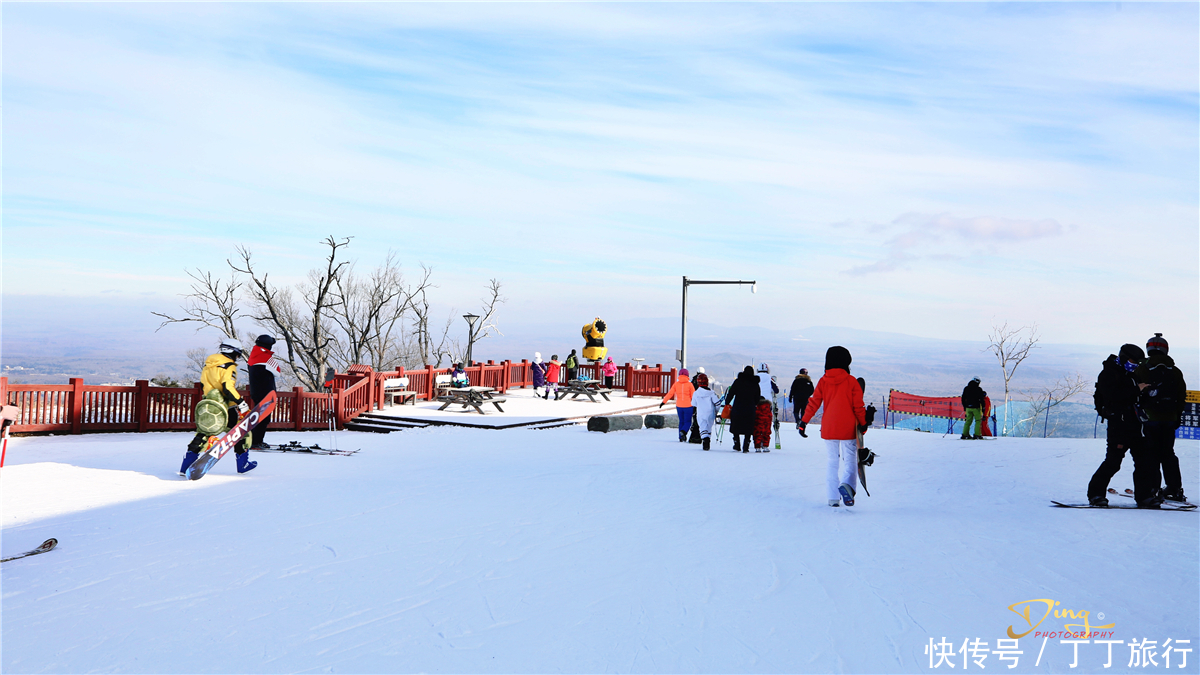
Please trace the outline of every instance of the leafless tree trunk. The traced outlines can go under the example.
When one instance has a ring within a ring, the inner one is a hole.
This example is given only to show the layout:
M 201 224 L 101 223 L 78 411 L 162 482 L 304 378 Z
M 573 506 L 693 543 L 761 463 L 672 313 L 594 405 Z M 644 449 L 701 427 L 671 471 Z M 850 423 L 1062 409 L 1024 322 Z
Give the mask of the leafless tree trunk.
M 239 292 L 244 284 L 238 280 L 233 273 L 228 281 L 217 278 L 210 272 L 198 270 L 186 272 L 194 280 L 191 285 L 192 293 L 183 296 L 185 300 L 182 306 L 183 316 L 177 318 L 164 313 L 152 312 L 152 314 L 164 319 L 156 332 L 168 324 L 177 323 L 198 323 L 197 331 L 209 326 L 221 332 L 224 338 L 237 340 L 236 321 L 244 315 L 237 306 Z
M 1000 326 L 994 326 L 989 338 L 990 343 L 986 351 L 991 351 L 996 357 L 1002 370 L 1004 384 L 1005 402 L 1004 424 L 1002 434 L 1006 436 L 1009 430 L 1008 417 L 1010 398 L 1010 385 L 1015 371 L 1028 356 L 1039 340 L 1036 326 L 1011 329 L 1006 322 Z M 1028 335 L 1023 334 L 1028 330 Z
M 250 277 L 249 291 L 257 312 L 252 318 L 271 329 L 286 342 L 288 366 L 304 386 L 313 391 L 319 391 L 324 383 L 324 370 L 331 364 L 331 356 L 336 347 L 337 339 L 330 329 L 334 323 L 330 316 L 339 301 L 333 288 L 349 261 L 338 260 L 339 250 L 349 245 L 350 238 L 336 239 L 330 235 L 322 242 L 329 248 L 323 268 L 310 271 L 307 282 L 299 287 L 302 300 L 297 304 L 290 289 L 281 289 L 269 283 L 269 274 L 260 274 L 254 269 L 251 252 L 244 247 L 238 247 L 240 263 L 228 262 L 231 268 Z
M 421 282 L 409 291 L 409 306 L 414 316 L 416 351 L 421 361 L 420 365 L 429 365 L 440 366 L 443 358 L 451 356 L 451 350 L 454 346 L 449 338 L 449 334 L 452 323 L 452 316 L 447 319 L 437 338 L 434 337 L 436 329 L 432 328 L 431 319 L 431 310 L 427 292 L 433 286 L 429 280 L 433 269 L 422 265 L 423 275 Z

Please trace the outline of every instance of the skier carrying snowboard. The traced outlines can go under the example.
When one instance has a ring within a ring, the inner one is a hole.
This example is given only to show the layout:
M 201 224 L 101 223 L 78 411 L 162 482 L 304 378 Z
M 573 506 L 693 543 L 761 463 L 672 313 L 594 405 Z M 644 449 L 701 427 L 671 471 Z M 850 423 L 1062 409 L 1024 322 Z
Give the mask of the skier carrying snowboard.
M 853 506 L 856 491 L 858 456 L 856 437 L 858 432 L 865 429 L 866 420 L 862 389 L 849 372 L 852 356 L 848 350 L 840 346 L 833 346 L 827 350 L 824 375 L 820 379 L 801 419 L 801 431 L 818 411 L 824 406 L 821 428 L 821 436 L 827 447 L 827 490 L 828 504 L 832 507 L 840 506 L 839 495 L 846 506 Z
M 1087 495 L 1090 506 L 1107 507 L 1109 503 L 1106 495 L 1111 479 L 1120 469 L 1125 454 L 1128 450 L 1135 464 L 1135 475 L 1142 475 L 1145 471 L 1139 471 L 1137 465 L 1146 459 L 1142 453 L 1142 423 L 1138 416 L 1137 405 L 1139 393 L 1133 373 L 1145 358 L 1141 348 L 1132 344 L 1124 344 L 1118 354 L 1109 356 L 1103 363 L 1095 385 L 1094 401 L 1097 414 L 1106 421 L 1106 453 L 1104 459 L 1093 475 L 1087 486 Z
M 236 388 L 237 374 L 236 360 L 244 356 L 242 349 L 236 345 L 224 342 L 219 348 L 219 352 L 208 357 L 201 373 L 201 382 L 205 396 L 216 390 L 226 404 L 228 417 L 227 428 L 232 429 L 236 424 L 240 415 L 249 412 L 249 406 L 242 398 Z M 184 475 L 193 462 L 197 459 L 209 436 L 198 432 L 189 444 L 179 475 Z M 256 468 L 257 462 L 249 460 L 245 446 L 235 449 L 238 473 L 245 473 Z
M 265 334 L 258 336 L 247 363 L 251 399 L 259 403 L 271 392 L 276 390 L 276 375 L 281 373 L 281 365 L 275 357 L 272 348 L 276 341 L 273 336 Z M 268 415 L 255 426 L 252 432 L 251 449 L 259 450 L 263 448 L 264 437 L 272 416 Z

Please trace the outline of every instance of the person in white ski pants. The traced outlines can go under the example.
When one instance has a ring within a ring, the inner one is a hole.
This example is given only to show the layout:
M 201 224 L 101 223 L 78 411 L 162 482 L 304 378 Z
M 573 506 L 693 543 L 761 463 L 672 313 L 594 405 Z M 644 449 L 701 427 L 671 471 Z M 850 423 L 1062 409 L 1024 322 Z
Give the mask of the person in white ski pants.
M 857 491 L 857 477 L 858 453 L 856 440 L 838 440 L 824 439 L 827 451 L 827 468 L 826 472 L 827 494 L 828 501 L 832 503 L 840 501 L 841 497 L 838 489 L 840 485 L 845 484 L 849 485 L 853 493 Z M 839 476 L 839 461 L 841 465 L 841 470 Z
M 716 417 L 719 398 L 709 387 L 707 374 L 701 373 L 696 376 L 697 388 L 692 397 L 692 404 L 696 411 L 698 427 L 704 451 L 710 448 L 710 439 L 712 430 Z

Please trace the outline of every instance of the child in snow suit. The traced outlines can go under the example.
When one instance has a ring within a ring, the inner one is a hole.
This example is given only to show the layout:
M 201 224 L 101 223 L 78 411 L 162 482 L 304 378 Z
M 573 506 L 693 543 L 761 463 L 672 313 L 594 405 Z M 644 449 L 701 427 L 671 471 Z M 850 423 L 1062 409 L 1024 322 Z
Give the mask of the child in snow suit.
M 761 395 L 770 405 L 773 418 L 773 426 L 778 427 L 778 413 L 776 399 L 779 393 L 779 389 L 774 377 L 770 374 L 769 365 L 763 362 L 759 367 L 758 375 Z M 760 448 L 763 452 L 770 452 L 770 447 L 768 442 Z
M 690 428 L 693 414 L 692 400 L 694 389 L 689 379 L 689 372 L 686 368 L 680 370 L 676 381 L 660 403 L 660 409 L 664 406 L 666 402 L 674 398 L 676 402 L 676 407 L 679 423 L 679 442 L 685 442 L 687 433 Z
M 548 399 L 552 388 L 557 398 L 558 383 L 560 379 L 561 369 L 561 365 L 557 360 L 557 355 L 552 355 L 551 360 L 547 366 L 546 371 L 546 391 L 543 398 Z
M 764 397 L 760 396 L 756 412 L 756 422 L 753 436 L 756 449 L 756 452 L 763 452 L 766 447 L 769 448 L 772 428 L 774 419 L 774 414 L 770 402 Z M 765 452 L 769 452 L 768 448 Z
M 276 341 L 274 337 L 269 335 L 260 335 L 256 340 L 255 344 L 247 363 L 251 398 L 257 403 L 271 392 L 276 390 L 276 375 L 281 373 L 281 365 L 274 355 L 272 348 Z M 271 414 L 261 420 L 252 431 L 251 449 L 262 449 L 266 431 L 271 419 Z
M 717 414 L 720 399 L 709 387 L 709 381 L 706 374 L 701 373 L 696 376 L 695 381 L 698 387 L 692 397 L 692 401 L 699 430 L 703 450 L 709 450 L 712 430 Z
M 827 447 L 827 498 L 830 506 L 839 506 L 839 495 L 847 506 L 853 506 L 856 491 L 858 454 L 856 440 L 858 431 L 865 431 L 865 409 L 860 384 L 848 373 L 852 359 L 850 352 L 840 345 L 827 349 L 824 374 L 819 381 L 801 419 L 801 430 L 805 429 L 810 419 L 824 406 L 821 428 L 821 436 Z

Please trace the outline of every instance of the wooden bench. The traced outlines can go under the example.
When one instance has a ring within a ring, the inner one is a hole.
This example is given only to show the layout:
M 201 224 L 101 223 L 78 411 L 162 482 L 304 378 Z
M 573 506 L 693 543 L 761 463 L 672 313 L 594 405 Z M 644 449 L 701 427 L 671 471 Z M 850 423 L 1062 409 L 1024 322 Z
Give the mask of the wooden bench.
M 416 397 L 416 392 L 406 391 L 410 380 L 406 377 L 401 378 L 391 378 L 384 380 L 383 387 L 384 399 L 385 405 L 395 405 L 398 399 L 400 405 L 408 404 L 415 405 Z

